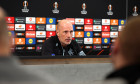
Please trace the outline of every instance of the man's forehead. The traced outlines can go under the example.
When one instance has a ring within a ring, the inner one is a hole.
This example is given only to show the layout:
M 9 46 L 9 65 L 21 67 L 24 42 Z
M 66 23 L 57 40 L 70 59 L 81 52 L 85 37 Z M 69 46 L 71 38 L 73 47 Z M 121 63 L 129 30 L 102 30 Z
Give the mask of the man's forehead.
M 64 21 L 60 21 L 60 25 L 63 26 L 72 26 L 71 22 L 67 21 L 68 20 L 62 20 Z
M 72 24 L 68 22 L 63 22 L 65 23 L 61 23 L 60 26 L 61 29 L 73 29 L 73 28 Z
M 60 30 L 65 31 L 73 31 L 73 27 L 71 26 L 62 26 L 61 25 Z
M 59 26 L 61 26 L 61 28 L 70 28 L 74 27 L 70 24 L 63 24 Z

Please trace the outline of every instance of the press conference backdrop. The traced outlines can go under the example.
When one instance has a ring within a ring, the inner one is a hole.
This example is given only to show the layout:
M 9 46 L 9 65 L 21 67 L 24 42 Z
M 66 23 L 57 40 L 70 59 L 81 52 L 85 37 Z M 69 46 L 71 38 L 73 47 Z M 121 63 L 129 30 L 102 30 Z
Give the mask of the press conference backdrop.
M 57 22 L 63 19 L 66 19 L 72 22 L 74 31 L 73 35 L 73 39 L 77 41 L 87 55 L 91 57 L 95 55 L 101 56 L 104 55 L 110 55 L 111 47 L 112 49 L 112 44 L 119 35 L 120 32 L 125 24 L 127 15 L 128 15 L 128 1 L 124 0 L 52 0 L 27 0 L 28 2 L 28 6 L 29 12 L 27 13 L 22 12 L 24 0 L 5 0 L 1 2 L 1 6 L 7 11 L 8 15 L 6 19 L 8 24 L 9 34 L 10 35 L 12 35 L 17 36 L 13 39 L 13 43 L 16 45 L 13 52 L 19 56 L 41 56 L 42 46 L 45 40 L 52 36 L 56 35 Z M 53 6 L 56 1 L 58 3 L 58 7 L 59 13 L 55 14 L 51 11 L 54 10 L 54 6 Z M 86 8 L 87 14 L 81 14 L 82 8 L 82 4 L 84 3 L 86 4 Z M 108 6 L 111 4 L 112 5 L 112 9 L 113 15 L 108 15 L 107 12 L 109 12 Z

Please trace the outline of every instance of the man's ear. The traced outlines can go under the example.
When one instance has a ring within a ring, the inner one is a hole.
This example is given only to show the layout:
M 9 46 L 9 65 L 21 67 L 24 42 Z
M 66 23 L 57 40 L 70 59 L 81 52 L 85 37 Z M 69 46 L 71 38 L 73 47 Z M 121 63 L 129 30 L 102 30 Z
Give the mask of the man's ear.
M 56 33 L 58 37 L 59 35 L 59 30 L 56 30 Z

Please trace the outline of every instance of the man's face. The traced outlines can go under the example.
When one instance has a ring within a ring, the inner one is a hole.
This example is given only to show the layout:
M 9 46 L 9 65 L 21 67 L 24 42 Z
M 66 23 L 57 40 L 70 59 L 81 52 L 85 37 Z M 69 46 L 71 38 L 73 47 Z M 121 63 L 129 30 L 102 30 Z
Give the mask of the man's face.
M 71 43 L 72 39 L 73 31 L 73 27 L 71 23 L 67 22 L 63 24 L 63 22 L 61 26 L 60 24 L 58 31 L 57 29 L 57 35 L 59 39 L 59 40 L 61 43 L 61 44 L 63 47 L 69 45 Z

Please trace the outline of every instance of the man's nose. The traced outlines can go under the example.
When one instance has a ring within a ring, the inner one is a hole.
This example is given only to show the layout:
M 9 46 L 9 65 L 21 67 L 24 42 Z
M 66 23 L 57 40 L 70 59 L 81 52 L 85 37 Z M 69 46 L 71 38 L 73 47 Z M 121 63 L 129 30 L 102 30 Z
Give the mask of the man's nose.
M 67 34 L 67 37 L 71 37 L 71 33 L 69 31 Z

